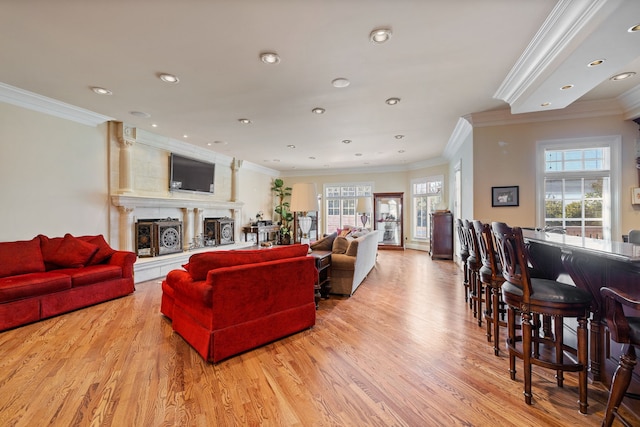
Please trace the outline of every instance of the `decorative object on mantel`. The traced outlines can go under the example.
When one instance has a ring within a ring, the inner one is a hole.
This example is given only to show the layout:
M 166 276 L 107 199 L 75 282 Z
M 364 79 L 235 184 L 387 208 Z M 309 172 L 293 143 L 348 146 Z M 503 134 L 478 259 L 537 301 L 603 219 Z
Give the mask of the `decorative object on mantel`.
M 205 239 L 205 246 L 214 246 L 232 244 L 235 242 L 234 237 L 234 225 L 235 221 L 231 218 L 227 217 L 218 217 L 214 218 L 204 218 L 204 228 L 206 236 Z
M 290 205 L 288 201 L 285 201 L 285 198 L 291 196 L 292 187 L 286 187 L 283 180 L 279 178 L 275 179 L 271 189 L 275 194 L 277 198 L 277 204 L 274 211 L 280 216 L 280 227 L 279 244 L 290 244 L 292 231 L 289 224 L 293 219 L 293 215 L 289 209 Z
M 177 219 L 169 218 L 164 219 L 147 219 L 139 220 L 136 224 L 136 254 L 140 257 L 151 257 L 173 253 L 182 252 L 182 222 Z
M 360 197 L 357 201 L 356 213 L 362 214 L 360 218 L 362 223 L 362 227 L 365 228 L 368 221 L 368 215 L 373 211 L 372 200 L 370 197 Z
M 297 183 L 293 185 L 291 200 L 291 212 L 299 212 L 302 214 L 298 219 L 299 226 L 302 233 L 301 244 L 305 244 L 310 245 L 309 234 L 312 222 L 312 218 L 306 215 L 309 211 L 318 211 L 318 198 L 316 184 L 314 183 Z M 311 251 L 310 246 L 308 251 Z

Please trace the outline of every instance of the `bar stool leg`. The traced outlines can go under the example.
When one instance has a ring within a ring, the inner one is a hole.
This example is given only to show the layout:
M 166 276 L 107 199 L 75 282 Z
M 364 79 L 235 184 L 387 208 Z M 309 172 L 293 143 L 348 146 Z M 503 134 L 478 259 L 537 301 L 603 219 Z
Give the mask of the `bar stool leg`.
M 579 394 L 580 400 L 579 399 L 580 413 L 585 414 L 587 413 L 588 404 L 587 387 L 587 376 L 588 354 L 588 342 L 587 321 L 586 317 L 579 317 L 578 320 L 577 336 L 578 344 L 578 362 L 582 365 L 582 369 L 579 373 Z
M 524 395 L 526 404 L 531 405 L 532 403 L 531 383 L 532 371 L 531 361 L 532 353 L 532 335 L 531 312 L 521 312 L 522 318 L 522 330 L 523 340 L 522 345 L 523 349 L 524 381 Z

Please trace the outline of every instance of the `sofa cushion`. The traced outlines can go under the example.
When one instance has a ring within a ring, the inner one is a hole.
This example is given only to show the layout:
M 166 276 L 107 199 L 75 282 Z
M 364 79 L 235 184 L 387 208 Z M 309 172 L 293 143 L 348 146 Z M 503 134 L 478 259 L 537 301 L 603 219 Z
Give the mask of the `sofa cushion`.
M 46 270 L 48 271 L 59 267 L 51 261 L 52 258 L 56 252 L 62 242 L 63 238 L 62 237 L 50 238 L 44 235 L 39 235 L 40 241 L 41 250 Z
M 69 275 L 61 274 L 54 272 L 39 272 L 0 278 L 0 303 L 6 302 L 43 295 L 71 288 L 71 279 Z
M 4 277 L 27 273 L 44 272 L 45 266 L 40 247 L 40 239 L 37 237 L 28 241 L 0 242 L 0 277 Z
M 56 270 L 55 273 L 68 274 L 71 278 L 71 283 L 72 287 L 84 286 L 115 279 L 122 278 L 122 268 L 115 265 L 103 264 L 101 265 L 93 265 L 80 268 L 68 268 Z
M 116 252 L 116 250 L 110 247 L 111 246 L 107 243 L 102 235 L 98 235 L 96 236 L 83 236 L 79 237 L 80 240 L 96 245 L 98 248 L 97 252 L 92 256 L 86 265 L 93 265 L 100 264 Z
M 332 233 L 332 234 L 325 236 L 317 241 L 312 243 L 310 246 L 312 250 L 327 251 L 331 251 L 333 246 L 334 241 L 337 236 L 337 232 Z
M 61 267 L 74 268 L 83 267 L 98 250 L 98 246 L 91 243 L 85 242 L 67 233 L 62 240 L 56 251 L 50 256 L 50 262 Z
M 359 242 L 358 238 L 350 241 L 347 251 L 345 253 L 346 255 L 355 257 L 357 254 Z
M 218 251 L 214 251 L 197 254 L 191 256 L 188 263 L 184 267 L 189 273 L 194 281 L 205 280 L 209 271 L 218 268 L 247 264 L 264 262 L 279 259 L 298 257 L 307 255 L 308 249 L 307 245 L 290 245 L 284 246 L 253 250 Z
M 334 240 L 332 247 L 332 253 L 337 254 L 343 254 L 347 251 L 349 244 L 349 240 L 345 237 L 338 235 Z

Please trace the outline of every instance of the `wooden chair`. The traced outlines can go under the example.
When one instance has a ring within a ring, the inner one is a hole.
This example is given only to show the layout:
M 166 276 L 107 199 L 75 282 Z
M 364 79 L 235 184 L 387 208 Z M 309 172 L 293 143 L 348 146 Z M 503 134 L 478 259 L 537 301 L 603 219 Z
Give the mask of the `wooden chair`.
M 459 244 L 459 252 L 460 260 L 462 265 L 463 273 L 463 285 L 465 289 L 465 302 L 468 302 L 469 292 L 469 280 L 468 273 L 467 262 L 469 255 L 467 241 L 464 228 L 464 223 L 459 217 L 456 221 L 456 228 Z
M 531 383 L 532 365 L 555 370 L 558 388 L 563 386 L 563 375 L 565 371 L 578 373 L 579 387 L 579 412 L 587 413 L 587 379 L 588 347 L 587 318 L 589 317 L 592 298 L 590 293 L 577 287 L 552 280 L 531 278 L 521 229 L 517 227 L 512 228 L 502 222 L 492 222 L 492 228 L 505 282 L 502 286 L 502 295 L 507 308 L 508 337 L 507 346 L 509 354 L 511 379 L 515 379 L 516 370 L 515 365 L 516 357 L 522 358 L 524 369 L 524 391 L 525 401 L 529 406 L 532 402 Z M 577 349 L 573 349 L 563 342 L 563 321 L 565 317 L 577 318 Z M 547 316 L 553 319 L 555 336 L 540 337 L 537 333 L 539 325 L 536 320 L 540 315 Z M 564 350 L 577 355 L 577 363 L 564 361 Z M 521 317 L 521 337 L 516 337 L 516 314 Z
M 470 305 L 473 311 L 473 315 L 477 318 L 478 326 L 482 326 L 482 311 L 483 287 L 479 277 L 479 271 L 482 265 L 477 240 L 472 221 L 465 220 L 465 227 L 469 256 L 467 260 L 467 264 L 469 279 L 469 299 Z
M 499 339 L 500 335 L 499 330 L 500 327 L 507 327 L 507 323 L 504 320 L 504 311 L 501 294 L 501 287 L 505 280 L 502 274 L 501 267 L 498 263 L 494 245 L 493 236 L 490 225 L 476 220 L 473 224 L 477 240 L 482 265 L 479 271 L 479 278 L 481 283 L 485 285 L 485 315 L 487 340 L 491 343 L 493 334 L 494 352 L 495 356 L 499 356 Z
M 640 395 L 627 392 L 632 376 L 633 370 L 637 362 L 635 350 L 635 346 L 640 345 L 640 313 L 636 316 L 627 316 L 623 309 L 623 305 L 640 312 L 640 300 L 629 295 L 615 288 L 603 287 L 600 291 L 604 301 L 605 319 L 612 339 L 616 342 L 628 345 L 626 353 L 622 355 L 613 377 L 606 409 L 602 426 L 610 427 L 615 417 L 627 427 L 632 425 L 618 413 L 618 409 L 625 396 L 635 399 L 640 399 Z

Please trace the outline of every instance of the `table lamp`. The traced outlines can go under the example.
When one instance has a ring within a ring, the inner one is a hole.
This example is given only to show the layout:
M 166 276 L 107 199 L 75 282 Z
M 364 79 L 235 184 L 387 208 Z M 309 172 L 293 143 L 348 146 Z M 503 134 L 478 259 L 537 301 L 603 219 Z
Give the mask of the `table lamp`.
M 373 211 L 372 205 L 372 201 L 370 197 L 360 197 L 357 201 L 356 213 L 361 213 L 361 218 L 362 226 L 364 229 L 368 220 L 368 215 Z
M 290 210 L 293 212 L 298 212 L 302 214 L 298 219 L 299 226 L 302 233 L 301 244 L 305 244 L 310 245 L 309 232 L 311 228 L 312 218 L 307 216 L 308 211 L 318 211 L 318 202 L 316 184 L 314 183 L 295 183 L 292 188 Z M 308 252 L 311 252 L 310 247 Z

